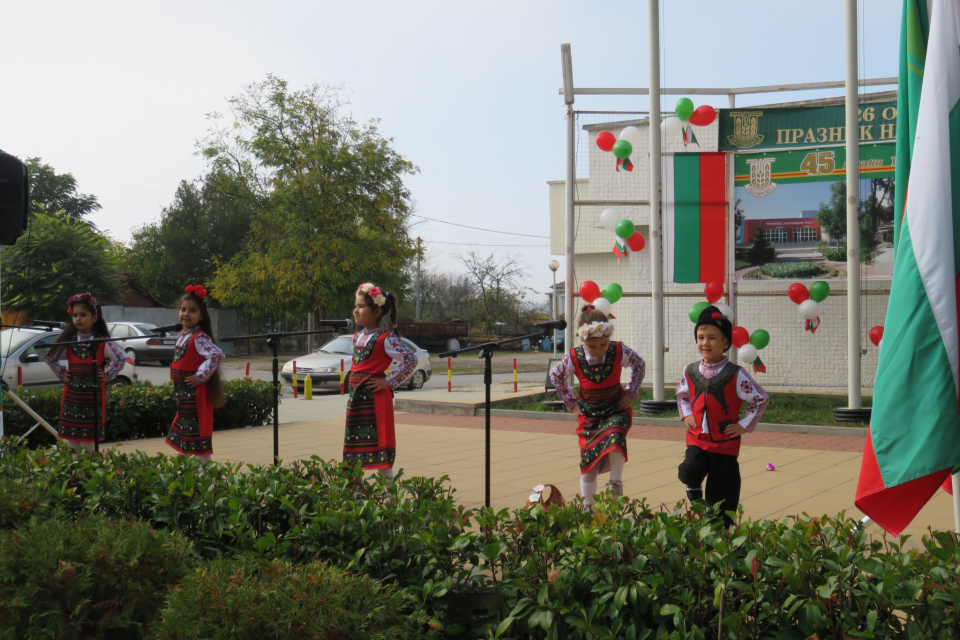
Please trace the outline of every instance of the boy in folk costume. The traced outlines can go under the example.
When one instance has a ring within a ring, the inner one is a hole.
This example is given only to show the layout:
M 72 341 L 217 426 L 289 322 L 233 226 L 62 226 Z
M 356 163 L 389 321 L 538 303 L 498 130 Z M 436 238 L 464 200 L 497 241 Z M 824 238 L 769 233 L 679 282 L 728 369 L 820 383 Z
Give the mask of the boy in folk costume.
M 551 373 L 551 379 L 568 410 L 574 411 L 578 416 L 578 435 L 581 454 L 581 489 L 585 506 L 593 505 L 598 487 L 598 474 L 609 472 L 611 477 L 606 486 L 616 495 L 622 497 L 624 490 L 622 477 L 627 455 L 626 435 L 632 424 L 632 404 L 638 396 L 645 371 L 645 361 L 624 343 L 610 340 L 614 327 L 606 315 L 586 304 L 581 311 L 578 332 L 583 344 L 571 350 Z M 627 367 L 632 369 L 629 386 L 624 390 L 620 382 L 622 369 Z M 580 384 L 579 393 L 570 388 L 569 379 L 571 374 L 576 376 Z
M 706 501 L 711 504 L 721 503 L 725 525 L 729 527 L 733 522 L 727 511 L 736 511 L 739 504 L 741 481 L 738 459 L 742 434 L 753 432 L 770 397 L 751 377 L 745 369 L 729 361 L 725 353 L 732 344 L 732 323 L 713 305 L 701 312 L 695 328 L 695 336 L 702 361 L 686 366 L 676 393 L 680 416 L 687 427 L 685 460 L 678 468 L 678 479 L 685 484 L 688 501 L 703 500 L 702 482 L 706 478 Z M 741 409 L 744 404 L 749 405 L 741 419 Z

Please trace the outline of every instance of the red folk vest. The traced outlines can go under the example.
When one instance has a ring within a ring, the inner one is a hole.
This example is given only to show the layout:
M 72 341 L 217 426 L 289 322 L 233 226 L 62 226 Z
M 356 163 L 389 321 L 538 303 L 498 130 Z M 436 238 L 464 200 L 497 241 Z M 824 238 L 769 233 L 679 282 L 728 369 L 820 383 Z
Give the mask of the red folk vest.
M 742 402 L 737 395 L 736 388 L 740 366 L 729 363 L 713 378 L 706 378 L 699 372 L 699 362 L 686 366 L 684 374 L 689 390 L 696 426 L 687 430 L 686 444 L 696 446 L 706 451 L 735 456 L 739 455 L 741 436 L 729 437 L 723 433 L 725 428 L 739 420 Z M 709 433 L 704 432 L 702 428 L 704 414 L 709 428 Z

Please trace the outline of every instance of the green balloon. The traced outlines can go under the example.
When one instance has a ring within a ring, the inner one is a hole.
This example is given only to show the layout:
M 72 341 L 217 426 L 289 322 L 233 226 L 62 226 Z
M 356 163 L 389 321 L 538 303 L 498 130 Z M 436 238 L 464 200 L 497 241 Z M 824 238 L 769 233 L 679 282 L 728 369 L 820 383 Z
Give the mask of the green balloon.
M 818 281 L 809 286 L 809 294 L 811 299 L 819 303 L 826 299 L 829 296 L 830 288 L 828 283 L 822 281 Z
M 623 292 L 622 288 L 619 284 L 611 283 L 604 287 L 600 295 L 612 304 L 617 302 L 621 299 Z
M 628 158 L 632 152 L 632 144 L 626 140 L 619 140 L 614 145 L 612 150 L 615 157 L 622 160 Z
M 758 329 L 750 334 L 750 343 L 759 350 L 762 349 L 768 345 L 770 341 L 770 335 L 766 330 Z
M 689 120 L 695 110 L 693 101 L 686 97 L 682 97 L 677 102 L 675 109 L 675 114 L 681 121 L 686 122 Z
M 621 219 L 616 226 L 616 235 L 623 239 L 629 239 L 635 234 L 635 226 L 633 222 L 627 219 Z
M 710 303 L 706 301 L 696 303 L 692 306 L 689 312 L 689 317 L 691 321 L 695 323 L 698 322 L 700 315 L 706 308 L 710 306 Z

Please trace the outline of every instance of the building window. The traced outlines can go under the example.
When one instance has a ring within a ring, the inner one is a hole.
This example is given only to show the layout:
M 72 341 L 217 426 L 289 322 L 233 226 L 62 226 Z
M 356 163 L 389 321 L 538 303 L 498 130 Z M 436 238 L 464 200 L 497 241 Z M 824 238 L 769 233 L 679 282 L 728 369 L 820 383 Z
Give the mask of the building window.
M 817 241 L 817 228 L 807 227 L 805 228 L 797 228 L 793 230 L 794 242 L 813 242 Z
M 773 243 L 787 243 L 787 237 L 786 230 L 781 228 L 776 229 L 765 229 L 763 230 L 765 241 Z

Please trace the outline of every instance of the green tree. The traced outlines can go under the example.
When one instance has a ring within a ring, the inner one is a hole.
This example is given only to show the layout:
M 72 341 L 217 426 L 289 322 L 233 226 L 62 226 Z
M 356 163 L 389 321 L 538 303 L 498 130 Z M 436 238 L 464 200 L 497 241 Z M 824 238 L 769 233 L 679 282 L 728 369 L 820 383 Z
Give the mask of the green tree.
M 98 211 L 102 208 L 95 195 L 78 194 L 77 181 L 71 173 L 57 174 L 53 167 L 42 162 L 40 157 L 27 158 L 25 163 L 29 172 L 31 189 L 32 213 L 46 212 L 56 215 L 63 215 L 70 218 L 80 219 L 89 214 Z
M 227 262 L 241 249 L 259 205 L 258 200 L 240 184 L 221 174 L 209 173 L 202 178 L 192 182 L 182 181 L 177 189 L 173 203 L 163 210 L 158 221 L 144 225 L 134 230 L 132 246 L 127 261 L 128 268 L 147 289 L 162 300 L 172 302 L 188 284 L 209 284 L 213 279 L 219 262 Z
M 877 232 L 879 223 L 886 215 L 892 221 L 892 207 L 888 204 L 892 201 L 893 179 L 884 179 L 883 181 L 871 180 L 872 193 L 866 201 L 861 200 L 858 216 L 861 250 L 861 261 L 870 260 L 878 245 Z M 846 181 L 837 181 L 831 184 L 831 195 L 829 203 L 821 203 L 818 213 L 818 220 L 822 229 L 830 235 L 831 239 L 836 241 L 838 248 L 840 239 L 847 237 L 846 202 Z
M 244 307 L 248 312 L 276 317 L 305 315 L 352 308 L 357 285 L 367 280 L 392 291 L 403 294 L 409 285 L 408 264 L 416 249 L 408 233 L 407 220 L 410 210 L 410 195 L 402 178 L 419 170 L 391 147 L 392 140 L 382 138 L 374 121 L 361 126 L 344 114 L 338 90 L 315 84 L 293 92 L 283 79 L 270 75 L 230 100 L 233 122 L 228 129 L 216 123 L 201 147 L 213 170 L 241 184 L 262 203 L 243 248 L 229 260 L 221 262 L 210 290 L 222 303 Z
M 747 261 L 754 265 L 761 265 L 774 260 L 776 252 L 775 248 L 766 238 L 764 234 L 764 228 L 762 224 L 756 229 L 752 245 L 747 251 Z
M 66 320 L 66 300 L 73 294 L 90 291 L 102 305 L 117 302 L 119 291 L 119 276 L 117 266 L 117 244 L 78 219 L 48 214 L 42 209 L 31 216 L 29 235 L 14 245 L 3 249 L 2 266 L 3 306 L 22 310 L 21 320 L 31 321 L 37 319 Z
M 845 238 L 847 229 L 846 216 L 846 183 L 841 180 L 832 183 L 830 187 L 831 194 L 829 203 L 821 203 L 818 212 L 818 221 L 822 231 L 826 232 L 838 247 L 841 239 Z

